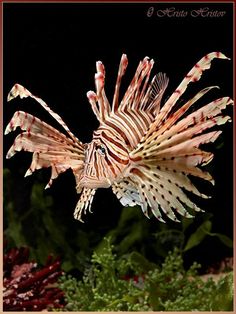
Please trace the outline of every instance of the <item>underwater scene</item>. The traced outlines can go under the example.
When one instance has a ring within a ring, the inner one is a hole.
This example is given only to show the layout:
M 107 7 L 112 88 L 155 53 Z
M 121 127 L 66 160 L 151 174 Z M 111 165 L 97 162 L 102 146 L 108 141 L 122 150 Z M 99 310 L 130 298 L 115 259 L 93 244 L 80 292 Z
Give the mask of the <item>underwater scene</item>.
M 233 5 L 229 3 L 162 3 L 5 3 L 3 10 L 4 91 L 3 102 L 3 311 L 233 311 L 233 109 Z

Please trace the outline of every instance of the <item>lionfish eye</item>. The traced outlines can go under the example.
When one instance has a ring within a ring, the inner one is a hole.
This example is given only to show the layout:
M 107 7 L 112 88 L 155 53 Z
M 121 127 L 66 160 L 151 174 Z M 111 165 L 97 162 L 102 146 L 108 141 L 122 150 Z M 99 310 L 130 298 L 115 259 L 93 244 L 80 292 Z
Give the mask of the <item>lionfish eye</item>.
M 100 145 L 99 144 L 96 148 L 98 152 L 102 155 L 105 155 L 106 151 L 104 146 Z

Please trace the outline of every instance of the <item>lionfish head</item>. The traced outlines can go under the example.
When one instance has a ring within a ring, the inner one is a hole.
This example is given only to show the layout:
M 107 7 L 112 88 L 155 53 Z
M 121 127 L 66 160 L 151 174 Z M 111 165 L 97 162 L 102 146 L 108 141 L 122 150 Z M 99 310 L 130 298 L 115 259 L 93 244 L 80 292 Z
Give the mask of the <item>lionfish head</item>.
M 114 136 L 110 138 L 109 130 L 106 130 L 106 132 L 97 130 L 94 133 L 93 139 L 90 143 L 85 145 L 85 154 L 84 167 L 79 184 L 81 188 L 84 187 L 92 189 L 101 188 L 106 188 L 110 187 L 113 183 L 118 181 L 122 179 L 125 174 L 125 170 L 129 164 L 129 154 L 128 150 L 125 145 L 126 144 L 121 143 L 121 139 Z

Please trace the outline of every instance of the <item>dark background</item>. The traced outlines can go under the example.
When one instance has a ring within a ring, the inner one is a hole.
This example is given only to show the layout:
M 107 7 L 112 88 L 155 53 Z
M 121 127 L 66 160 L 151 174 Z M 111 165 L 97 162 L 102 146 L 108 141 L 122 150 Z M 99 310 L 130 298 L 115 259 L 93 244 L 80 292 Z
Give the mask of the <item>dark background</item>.
M 8 104 L 6 100 L 7 94 L 13 85 L 18 82 L 47 102 L 52 109 L 63 117 L 72 132 L 84 142 L 91 142 L 92 133 L 98 126 L 86 97 L 86 92 L 94 88 L 95 61 L 101 60 L 106 68 L 106 93 L 111 102 L 121 53 L 127 53 L 129 64 L 124 81 L 124 91 L 132 77 L 138 63 L 143 57 L 148 56 L 156 61 L 153 72 L 163 71 L 170 77 L 170 83 L 164 98 L 167 98 L 194 64 L 207 53 L 214 51 L 221 51 L 229 57 L 233 58 L 233 17 L 232 4 L 173 4 L 169 3 L 161 4 L 93 4 L 66 3 L 62 4 L 36 3 L 28 4 L 4 3 L 4 102 L 4 128 L 16 110 L 23 110 L 31 113 L 61 130 L 56 122 L 36 103 L 29 99 L 21 101 L 17 99 Z M 77 200 L 73 175 L 69 170 L 56 180 L 50 190 L 45 191 L 45 195 L 52 195 L 54 199 L 54 206 L 59 215 L 66 215 L 73 227 L 104 234 L 111 228 L 116 226 L 122 206 L 110 190 L 98 190 L 93 203 L 93 214 L 88 214 L 85 218 L 86 224 L 82 225 L 73 219 L 73 213 Z M 205 210 L 214 213 L 214 230 L 232 236 L 233 229 L 232 180 L 233 175 L 232 158 L 232 123 L 222 127 L 224 131 L 220 141 L 224 144 L 220 149 L 216 149 L 213 144 L 211 150 L 215 152 L 215 158 L 211 165 L 211 171 L 217 184 L 209 190 L 213 198 L 204 202 Z M 221 96 L 232 96 L 232 61 L 214 60 L 210 71 L 205 72 L 201 80 L 195 84 L 191 84 L 183 98 L 188 99 L 202 88 L 212 85 L 220 85 L 220 91 L 213 91 L 209 97 L 209 101 Z M 23 174 L 28 168 L 32 157 L 25 153 L 21 153 L 8 160 L 4 160 L 4 167 L 11 169 L 15 184 L 12 194 L 18 211 L 24 211 L 29 205 L 29 190 L 34 181 L 34 176 L 24 179 Z M 209 247 L 205 246 L 204 251 L 196 252 L 194 257 L 201 261 L 203 255 L 213 259 L 229 254 L 225 247 L 214 248 L 209 241 Z M 226 11 L 224 17 L 190 17 L 191 11 L 207 7 L 211 10 Z M 187 17 L 156 17 L 156 11 L 172 7 L 187 12 Z M 5 155 L 17 133 L 4 137 L 4 155 Z M 44 169 L 41 174 L 46 185 L 50 172 Z M 152 5 L 155 11 L 151 17 L 147 17 L 148 10 Z M 160 224 L 153 217 L 149 224 Z

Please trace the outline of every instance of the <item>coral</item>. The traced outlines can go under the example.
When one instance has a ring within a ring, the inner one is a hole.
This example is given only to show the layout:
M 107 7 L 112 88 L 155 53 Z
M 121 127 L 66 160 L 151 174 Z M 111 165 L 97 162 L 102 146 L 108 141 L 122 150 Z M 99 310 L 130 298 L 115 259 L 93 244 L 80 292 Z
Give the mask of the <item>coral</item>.
M 55 308 L 62 308 L 64 305 L 64 294 L 62 290 L 57 287 L 57 280 L 62 274 L 60 267 L 60 261 L 49 256 L 44 267 L 38 267 L 37 263 L 29 260 L 29 249 L 22 247 L 20 248 L 12 248 L 5 253 L 3 259 L 4 266 L 3 267 L 4 274 L 3 285 L 3 307 L 4 311 L 38 311 Z

